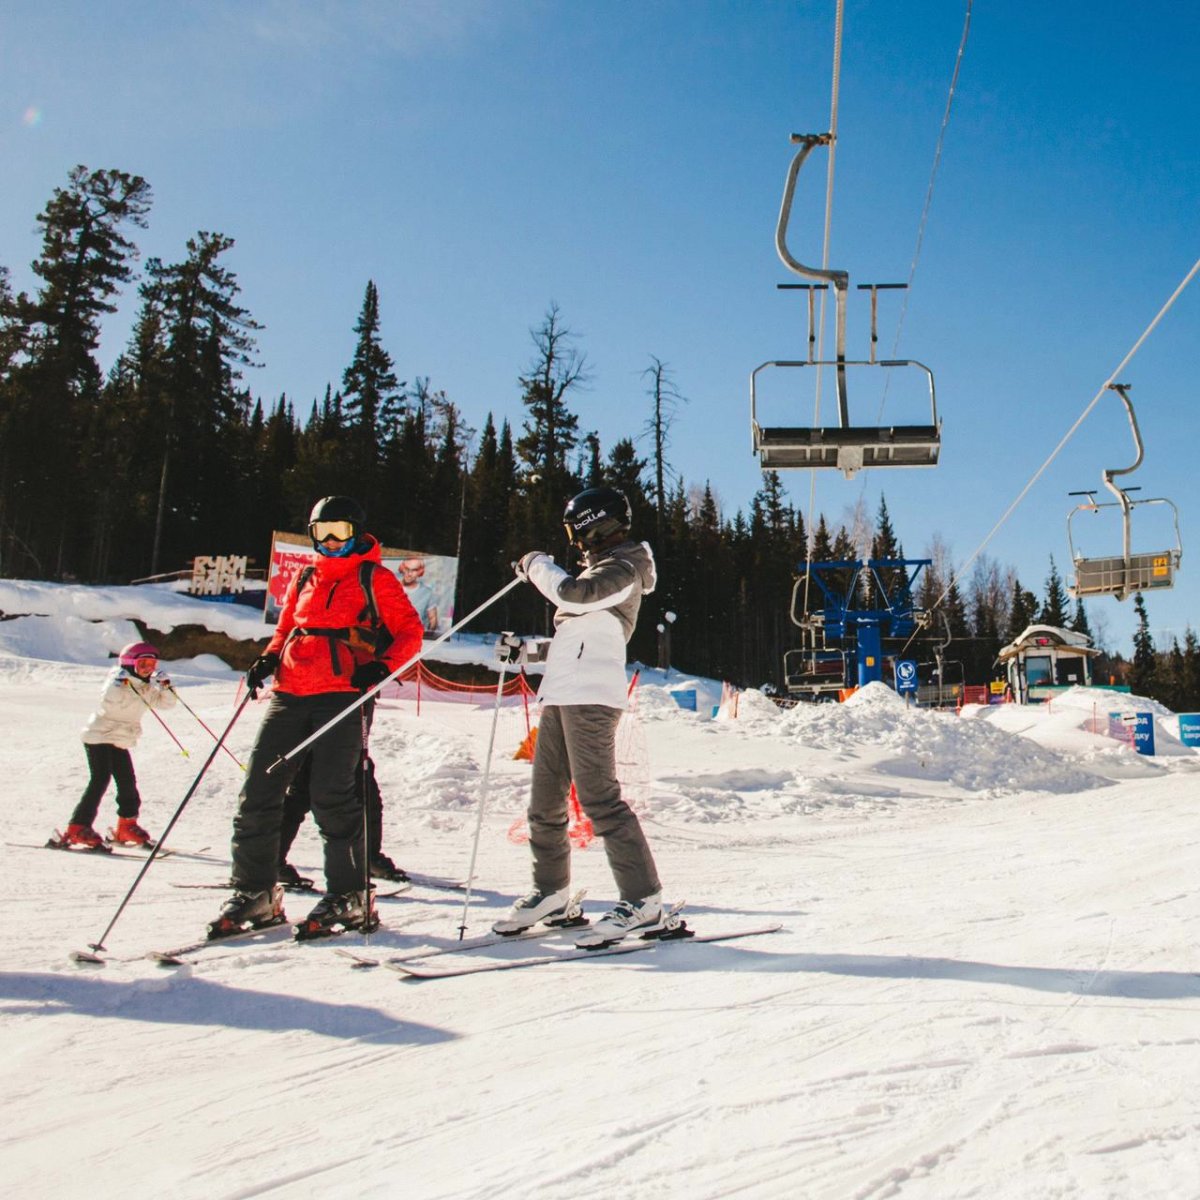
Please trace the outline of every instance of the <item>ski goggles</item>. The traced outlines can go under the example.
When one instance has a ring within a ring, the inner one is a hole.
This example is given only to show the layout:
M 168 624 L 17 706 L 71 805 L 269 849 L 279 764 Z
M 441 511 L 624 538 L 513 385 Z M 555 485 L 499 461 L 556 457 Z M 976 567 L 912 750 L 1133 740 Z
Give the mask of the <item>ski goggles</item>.
M 315 542 L 322 543 L 332 538 L 339 541 L 350 541 L 354 535 L 354 526 L 351 521 L 343 520 L 335 520 L 333 521 L 315 521 L 309 527 L 310 535 Z

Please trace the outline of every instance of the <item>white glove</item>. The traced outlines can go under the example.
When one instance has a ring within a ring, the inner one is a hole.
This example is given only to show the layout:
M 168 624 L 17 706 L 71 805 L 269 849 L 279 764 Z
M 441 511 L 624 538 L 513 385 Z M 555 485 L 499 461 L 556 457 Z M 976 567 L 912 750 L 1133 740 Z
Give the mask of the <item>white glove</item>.
M 527 552 L 517 563 L 512 564 L 516 576 L 523 581 L 528 581 L 528 570 L 538 558 L 548 558 L 553 561 L 552 557 L 539 550 Z

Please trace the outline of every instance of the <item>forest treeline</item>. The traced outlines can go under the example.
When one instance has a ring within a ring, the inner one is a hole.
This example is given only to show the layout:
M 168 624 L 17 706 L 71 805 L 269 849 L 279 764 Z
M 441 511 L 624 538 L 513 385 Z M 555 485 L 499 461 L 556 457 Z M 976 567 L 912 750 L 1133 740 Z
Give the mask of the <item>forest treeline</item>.
M 652 541 L 661 585 L 647 604 L 630 653 L 645 662 L 657 661 L 657 625 L 672 611 L 672 662 L 686 670 L 746 685 L 782 684 L 782 654 L 799 640 L 787 611 L 798 566 L 807 560 L 904 557 L 882 496 L 877 513 L 833 527 L 820 515 L 810 531 L 770 471 L 745 511 L 724 512 L 710 485 L 689 484 L 668 460 L 671 426 L 686 415 L 672 369 L 655 357 L 646 362 L 642 419 L 610 447 L 582 426 L 572 404 L 590 375 L 586 355 L 553 302 L 532 327 L 528 366 L 513 382 L 514 416 L 489 414 L 480 431 L 467 427 L 457 403 L 416 367 L 400 372 L 384 345 L 379 290 L 368 280 L 354 326 L 354 351 L 339 381 L 318 381 L 305 399 L 256 397 L 247 382 L 261 326 L 239 302 L 238 279 L 227 263 L 233 237 L 198 231 L 171 263 L 152 257 L 140 265 L 135 231 L 147 227 L 152 188 L 140 175 L 77 166 L 36 217 L 42 240 L 35 295 L 14 292 L 9 267 L 0 263 L 0 574 L 5 577 L 122 583 L 183 568 L 196 554 L 245 554 L 263 564 L 273 530 L 303 530 L 314 497 L 348 492 L 366 504 L 372 530 L 384 544 L 460 558 L 456 611 L 466 613 L 512 579 L 511 562 L 533 547 L 564 555 L 560 516 L 567 497 L 600 482 L 624 488 L 634 508 L 636 533 Z M 981 683 L 993 678 L 996 650 L 1034 620 L 1090 632 L 1083 604 L 1071 606 L 1053 560 L 1041 596 L 1026 588 L 1012 570 L 981 558 L 960 587 L 938 537 L 923 529 L 931 565 L 918 577 L 919 603 L 941 609 L 932 627 L 940 641 L 949 630 L 947 680 Z M 1141 600 L 1134 660 L 1106 659 L 1099 667 L 1179 710 L 1200 708 L 1196 638 L 1189 629 L 1183 646 L 1153 647 Z M 97 363 L 102 321 L 125 290 L 135 290 L 137 309 L 129 340 L 106 375 Z M 488 617 L 487 627 L 542 632 L 550 618 L 547 606 L 529 589 L 517 589 Z

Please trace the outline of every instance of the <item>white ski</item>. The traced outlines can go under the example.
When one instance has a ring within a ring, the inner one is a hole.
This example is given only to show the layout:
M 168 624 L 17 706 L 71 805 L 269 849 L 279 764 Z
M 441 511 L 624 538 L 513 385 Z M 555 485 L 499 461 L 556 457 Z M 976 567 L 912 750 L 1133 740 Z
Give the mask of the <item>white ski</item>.
M 549 938 L 570 935 L 587 926 L 590 921 L 580 913 L 580 917 L 567 924 L 557 925 L 543 923 L 522 931 L 510 934 L 489 933 L 447 945 L 408 952 L 387 961 L 387 965 L 397 964 L 468 951 L 524 940 Z M 382 965 L 380 960 L 366 957 L 338 947 L 338 953 L 356 960 L 354 966 L 364 967 Z M 571 897 L 567 911 L 579 909 L 586 891 L 581 889 Z
M 527 958 L 478 960 L 442 965 L 429 965 L 400 960 L 386 960 L 383 965 L 413 980 L 447 978 L 494 971 L 516 969 L 567 962 L 574 962 L 656 949 L 660 946 L 717 942 L 773 933 L 783 928 L 779 923 L 706 934 L 687 931 L 681 935 L 652 938 L 630 939 L 595 949 L 568 946 L 559 951 Z

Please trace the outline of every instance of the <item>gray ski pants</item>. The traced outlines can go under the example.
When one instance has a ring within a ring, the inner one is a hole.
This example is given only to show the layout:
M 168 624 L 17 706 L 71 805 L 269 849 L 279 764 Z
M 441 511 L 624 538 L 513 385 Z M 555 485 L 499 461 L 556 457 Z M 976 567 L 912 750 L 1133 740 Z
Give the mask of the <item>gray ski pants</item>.
M 637 817 L 623 799 L 615 768 L 615 739 L 622 710 L 600 705 L 543 706 L 536 743 L 528 818 L 533 859 L 533 884 L 538 892 L 564 889 L 570 882 L 570 846 L 568 836 L 568 797 L 573 779 L 582 808 L 602 840 L 621 900 L 639 900 L 661 890 L 655 863 Z

